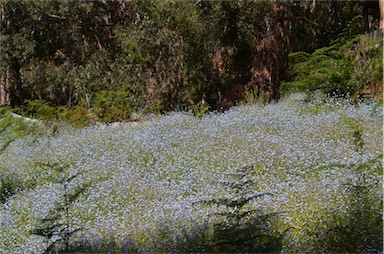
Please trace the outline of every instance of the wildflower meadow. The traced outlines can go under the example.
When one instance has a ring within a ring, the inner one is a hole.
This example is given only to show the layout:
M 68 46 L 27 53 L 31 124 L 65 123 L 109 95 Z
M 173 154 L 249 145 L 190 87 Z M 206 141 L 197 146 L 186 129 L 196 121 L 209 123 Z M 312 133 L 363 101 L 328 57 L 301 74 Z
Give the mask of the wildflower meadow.
M 223 113 L 209 113 L 197 118 L 190 113 L 175 112 L 162 115 L 148 115 L 143 122 L 113 124 L 81 128 L 63 127 L 53 131 L 46 127 L 36 135 L 34 121 L 25 125 L 26 135 L 13 137 L 8 125 L 2 126 L 0 143 L 3 148 L 0 153 L 1 200 L 0 207 L 0 253 L 93 253 L 102 252 L 117 253 L 140 252 L 272 252 L 297 253 L 354 252 L 375 253 L 383 251 L 383 197 L 382 158 L 383 148 L 383 108 L 372 102 L 351 103 L 344 99 L 322 98 L 307 100 L 295 95 L 276 103 L 263 106 L 245 105 L 234 107 Z M 0 123 L 8 119 L 4 116 Z

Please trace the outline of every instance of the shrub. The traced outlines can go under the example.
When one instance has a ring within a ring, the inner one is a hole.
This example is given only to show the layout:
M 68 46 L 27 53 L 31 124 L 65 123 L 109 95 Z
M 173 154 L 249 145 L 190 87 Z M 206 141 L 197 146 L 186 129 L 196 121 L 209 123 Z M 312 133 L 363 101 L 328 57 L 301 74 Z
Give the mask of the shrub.
M 0 176 L 0 203 L 4 203 L 6 202 L 8 198 L 17 193 L 20 189 L 22 185 L 20 183 L 19 179 L 14 175 L 6 175 L 5 173 L 1 173 Z
M 80 105 L 77 105 L 71 108 L 63 107 L 59 107 L 58 109 L 58 113 L 59 119 L 69 122 L 72 126 L 77 127 L 82 127 L 86 126 L 89 122 L 89 112 L 88 108 L 85 107 Z
M 120 121 L 128 119 L 130 115 L 133 111 L 132 103 L 129 99 L 131 95 L 126 91 L 122 90 L 114 91 L 104 90 L 97 94 L 93 102 L 94 102 L 95 111 L 98 116 L 102 121 L 107 122 Z
M 10 143 L 19 138 L 27 136 L 36 137 L 42 136 L 46 131 L 45 127 L 40 122 L 29 119 L 25 119 L 22 117 L 9 114 L 4 118 L 0 120 L 0 153 L 4 151 L 10 144 Z
M 345 96 L 355 95 L 361 92 L 369 86 L 376 85 L 377 82 L 381 82 L 383 65 L 382 60 L 382 47 L 377 47 L 382 41 L 382 39 L 370 39 L 369 35 L 359 35 L 345 40 L 339 40 L 328 46 L 319 49 L 310 54 L 303 52 L 297 52 L 290 54 L 290 62 L 293 81 L 281 83 L 281 92 L 284 94 L 294 92 L 310 92 L 319 90 L 327 94 L 333 94 Z
M 191 104 L 192 110 L 194 115 L 197 117 L 201 117 L 205 115 L 208 111 L 210 107 L 208 103 L 203 99 L 200 102 L 195 104 L 192 100 Z
M 213 215 L 218 216 L 218 221 L 213 226 L 213 234 L 210 243 L 204 247 L 204 251 L 213 252 L 237 253 L 242 252 L 265 253 L 272 253 L 279 252 L 282 247 L 283 235 L 282 230 L 278 231 L 279 217 L 280 213 L 272 212 L 266 212 L 261 209 L 251 209 L 248 203 L 271 193 L 259 193 L 255 192 L 256 183 L 252 179 L 252 175 L 254 171 L 254 167 L 243 167 L 242 169 L 229 175 L 229 181 L 219 182 L 222 186 L 231 189 L 233 194 L 229 197 L 219 198 L 207 201 L 209 205 L 217 205 L 220 211 L 220 207 L 224 207 L 223 211 Z
M 10 112 L 11 112 L 11 107 L 7 106 L 0 106 L 0 117 L 4 117 L 5 116 Z
M 26 105 L 24 109 L 24 114 L 28 116 L 30 116 L 44 120 L 52 120 L 57 119 L 57 111 L 56 109 L 51 103 L 44 100 L 26 100 Z
M 80 228 L 71 228 L 71 220 L 69 211 L 72 205 L 86 189 L 90 184 L 85 184 L 81 186 L 71 187 L 72 183 L 81 173 L 71 175 L 67 169 L 68 165 L 63 166 L 57 163 L 54 164 L 41 164 L 47 169 L 56 171 L 57 174 L 56 183 L 62 190 L 62 202 L 57 202 L 52 210 L 49 211 L 46 217 L 42 218 L 34 227 L 31 232 L 32 234 L 45 237 L 47 242 L 47 245 L 45 249 L 45 253 L 52 253 L 53 250 L 57 248 L 56 244 L 61 243 L 65 245 L 65 251 L 68 252 L 70 245 L 70 236 L 82 229 Z
M 370 171 L 373 163 L 377 163 L 381 164 L 382 156 L 379 156 L 377 159 L 351 168 L 355 175 L 355 178 L 342 186 L 341 194 L 343 192 L 346 203 L 345 207 L 339 207 L 339 211 L 335 211 L 333 219 L 328 220 L 328 229 L 323 237 L 322 243 L 326 248 L 325 252 L 354 253 L 375 253 L 383 251 L 383 220 L 382 216 L 383 212 L 383 200 L 376 200 L 373 191 L 379 187 L 377 182 L 372 182 L 367 171 Z

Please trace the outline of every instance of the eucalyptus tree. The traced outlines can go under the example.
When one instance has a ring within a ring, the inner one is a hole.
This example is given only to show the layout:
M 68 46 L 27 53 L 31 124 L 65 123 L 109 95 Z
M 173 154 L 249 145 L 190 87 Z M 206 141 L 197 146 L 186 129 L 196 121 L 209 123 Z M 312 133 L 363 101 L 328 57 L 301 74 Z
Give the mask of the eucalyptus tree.
M 77 2 L 69 1 L 13 1 L 3 0 L 1 4 L 1 57 L 2 63 L 1 70 L 3 83 L 10 96 L 10 103 L 13 107 L 22 105 L 26 99 L 32 99 L 37 98 L 51 100 L 57 103 L 70 103 L 74 95 L 74 79 L 77 67 L 85 64 L 91 55 L 101 48 L 108 46 L 110 28 L 106 24 L 105 17 L 108 17 L 106 13 L 96 2 L 86 1 Z
M 1 30 L 0 103 L 10 103 L 13 107 L 25 105 L 26 100 L 35 99 L 45 100 L 55 105 L 70 106 L 81 105 L 99 112 L 117 115 L 117 119 L 128 117 L 131 111 L 167 111 L 177 109 L 187 109 L 206 102 L 211 109 L 225 109 L 249 97 L 271 101 L 279 98 L 281 82 L 289 79 L 288 55 L 292 52 L 299 51 L 311 52 L 330 43 L 365 31 L 374 29 L 378 26 L 379 1 L 283 1 L 275 0 L 255 1 L 148 1 L 102 0 L 88 1 L 52 0 L 20 1 L 2 0 L 0 4 Z

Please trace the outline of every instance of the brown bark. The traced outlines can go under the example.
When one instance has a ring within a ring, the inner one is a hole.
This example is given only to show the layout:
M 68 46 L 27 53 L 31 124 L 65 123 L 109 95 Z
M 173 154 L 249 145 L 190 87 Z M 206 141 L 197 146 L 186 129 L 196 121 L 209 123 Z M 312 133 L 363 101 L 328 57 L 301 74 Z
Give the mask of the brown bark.
M 285 19 L 284 20 L 301 21 L 302 21 L 309 24 L 314 27 L 318 28 L 322 27 L 317 23 L 304 16 L 287 16 L 283 18 Z
M 288 55 L 290 46 L 289 33 L 288 34 L 289 25 L 287 17 L 287 13 L 286 6 L 278 4 L 274 2 L 273 14 L 276 24 L 273 30 L 264 38 L 255 45 L 254 50 L 254 55 L 250 72 L 252 76 L 252 81 L 250 82 L 252 85 L 251 89 L 257 89 L 259 97 L 263 94 L 268 97 L 269 101 L 276 100 L 280 97 L 278 93 L 280 82 L 285 78 L 288 62 Z
M 373 22 L 379 20 L 379 28 L 382 29 L 383 23 L 382 25 L 383 13 L 383 0 L 374 0 L 376 1 L 368 0 L 363 0 L 362 2 L 361 0 L 362 8 L 362 15 L 363 17 L 361 26 L 362 32 L 367 33 L 371 32 L 373 30 L 378 28 L 373 26 L 376 24 Z
M 8 75 L 8 71 L 2 71 L 0 77 L 0 105 L 5 105 L 9 103 L 9 95 L 7 91 Z

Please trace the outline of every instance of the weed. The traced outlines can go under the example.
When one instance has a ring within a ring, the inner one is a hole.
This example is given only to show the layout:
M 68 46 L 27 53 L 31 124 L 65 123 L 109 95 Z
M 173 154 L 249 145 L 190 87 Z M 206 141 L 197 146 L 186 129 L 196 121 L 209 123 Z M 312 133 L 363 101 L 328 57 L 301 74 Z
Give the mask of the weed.
M 201 117 L 205 115 L 208 111 L 210 107 L 208 103 L 203 99 L 200 102 L 196 103 L 192 102 L 191 105 L 193 113 L 196 117 Z

